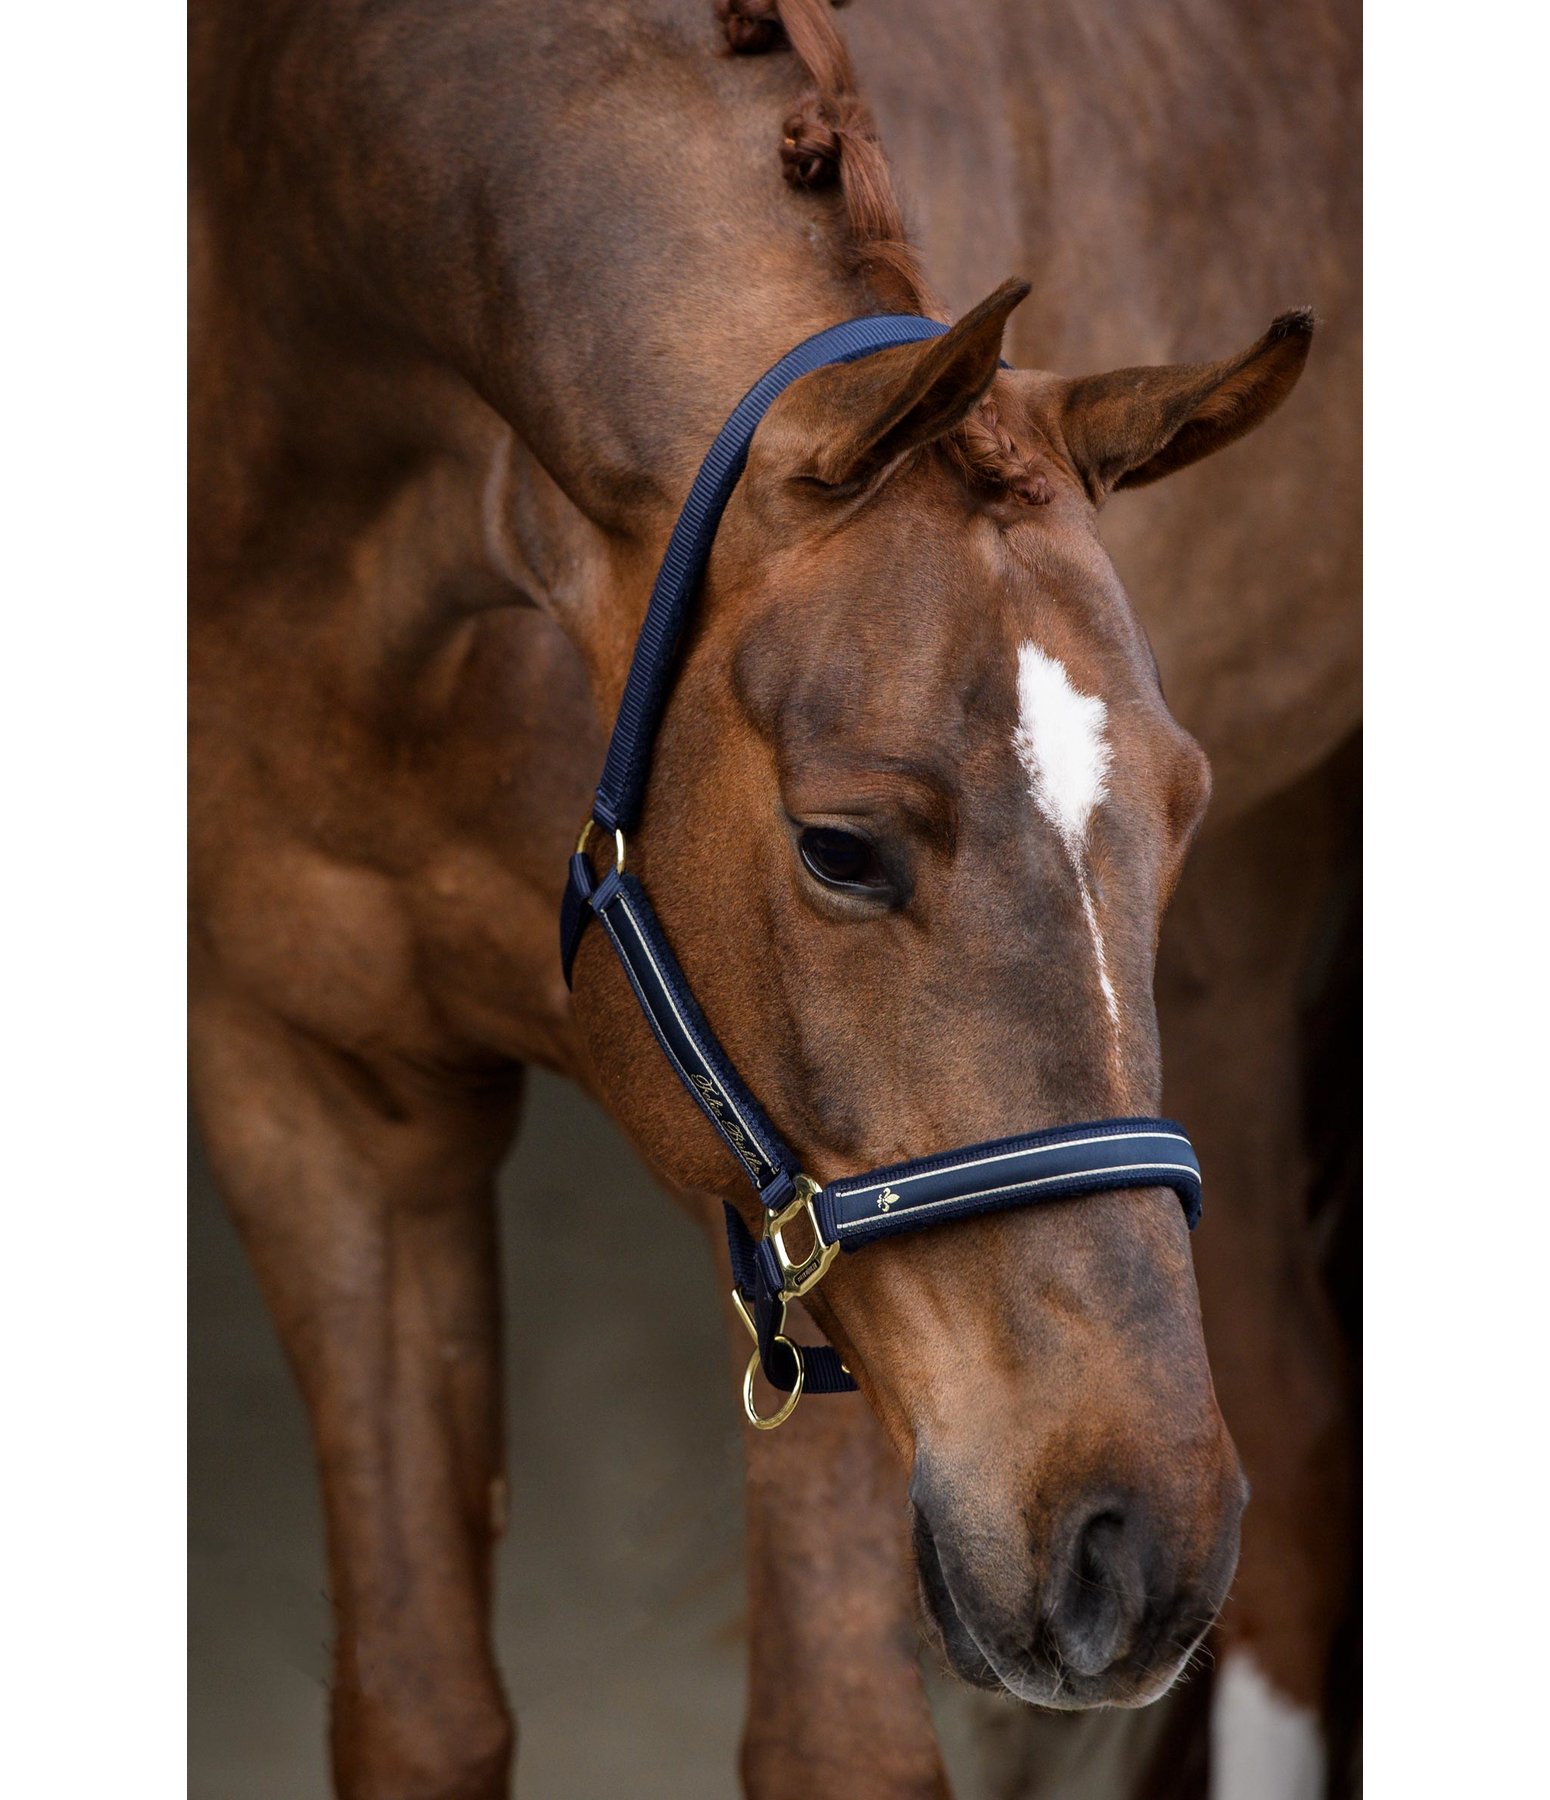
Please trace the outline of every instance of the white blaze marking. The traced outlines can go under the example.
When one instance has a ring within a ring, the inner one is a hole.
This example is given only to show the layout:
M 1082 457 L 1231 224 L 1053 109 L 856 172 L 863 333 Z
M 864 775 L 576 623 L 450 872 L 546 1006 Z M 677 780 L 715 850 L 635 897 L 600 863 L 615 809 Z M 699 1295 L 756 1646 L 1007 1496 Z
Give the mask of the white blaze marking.
M 1218 1670 L 1212 1699 L 1210 1800 L 1324 1800 L 1326 1755 L 1320 1725 L 1312 1710 L 1287 1698 L 1273 1687 L 1245 1648 L 1229 1652 Z
M 1013 744 L 1029 777 L 1032 797 L 1074 855 L 1083 845 L 1092 811 L 1106 798 L 1111 752 L 1105 733 L 1107 710 L 1103 700 L 1080 693 L 1072 684 L 1064 666 L 1028 641 L 1018 651 L 1019 721 Z
M 1099 983 L 1111 1021 L 1117 1030 L 1120 1023 L 1117 996 L 1108 972 L 1105 946 L 1094 908 L 1085 874 L 1079 867 L 1078 876 L 1080 895 L 1084 914 L 1094 945 L 1097 963 Z
M 1103 700 L 1076 690 L 1063 664 L 1027 641 L 1018 651 L 1019 722 L 1013 737 L 1014 749 L 1029 778 L 1031 797 L 1061 838 L 1077 876 L 1083 913 L 1094 944 L 1099 983 L 1116 1037 L 1120 1022 L 1117 997 L 1109 975 L 1105 947 L 1092 898 L 1085 862 L 1086 839 L 1092 814 L 1107 796 L 1112 752 L 1106 733 L 1107 709 Z

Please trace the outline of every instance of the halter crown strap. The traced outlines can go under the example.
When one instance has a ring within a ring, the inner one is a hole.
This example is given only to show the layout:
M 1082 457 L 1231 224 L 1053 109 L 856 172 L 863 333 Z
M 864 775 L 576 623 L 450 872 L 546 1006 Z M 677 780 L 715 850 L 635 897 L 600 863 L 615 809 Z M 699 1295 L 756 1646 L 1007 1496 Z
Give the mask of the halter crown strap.
M 751 440 L 770 406 L 791 383 L 823 366 L 853 361 L 887 348 L 944 335 L 947 326 L 914 315 L 879 315 L 853 319 L 819 332 L 794 348 L 759 379 L 735 408 L 707 453 L 672 533 L 655 582 L 596 793 L 593 816 L 606 831 L 630 831 L 638 819 L 649 769 L 651 749 L 670 686 L 680 632 L 699 588 L 722 513 L 744 469 Z

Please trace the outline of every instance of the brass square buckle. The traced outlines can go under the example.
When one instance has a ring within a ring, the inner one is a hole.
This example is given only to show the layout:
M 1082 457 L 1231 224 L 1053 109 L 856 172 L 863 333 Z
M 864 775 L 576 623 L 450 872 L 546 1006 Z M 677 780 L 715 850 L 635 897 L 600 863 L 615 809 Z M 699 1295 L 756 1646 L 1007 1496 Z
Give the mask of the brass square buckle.
M 792 1352 L 796 1363 L 796 1384 L 772 1415 L 760 1416 L 754 1401 L 754 1382 L 760 1363 L 757 1328 L 751 1307 L 735 1287 L 731 1298 L 755 1346 L 744 1375 L 743 1400 L 746 1416 L 757 1429 L 770 1431 L 790 1417 L 805 1388 L 805 1359 L 802 1347 L 783 1335 L 786 1302 L 811 1292 L 827 1271 L 839 1250 L 839 1243 L 827 1244 L 822 1240 L 814 1205 L 820 1186 L 808 1176 L 795 1177 L 795 1198 L 777 1213 L 766 1215 L 764 1238 L 771 1243 L 781 1277 L 780 1316 L 774 1342 Z M 804 1214 L 812 1234 L 812 1248 L 804 1257 L 794 1259 L 782 1236 L 786 1227 Z
M 782 1294 L 787 1297 L 805 1296 L 823 1277 L 840 1251 L 838 1242 L 824 1243 L 813 1203 L 820 1190 L 818 1184 L 805 1174 L 795 1176 L 796 1195 L 788 1205 L 766 1218 L 764 1237 L 772 1246 L 782 1279 Z M 812 1248 L 804 1257 L 794 1258 L 785 1244 L 783 1233 L 794 1220 L 805 1216 L 812 1235 Z

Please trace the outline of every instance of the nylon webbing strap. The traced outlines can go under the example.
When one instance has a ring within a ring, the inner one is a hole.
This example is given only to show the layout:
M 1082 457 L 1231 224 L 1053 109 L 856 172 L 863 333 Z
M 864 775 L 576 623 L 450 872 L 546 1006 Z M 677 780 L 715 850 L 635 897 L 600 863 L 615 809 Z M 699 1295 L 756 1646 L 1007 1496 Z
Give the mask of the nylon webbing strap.
M 1199 1160 L 1182 1128 L 1170 1120 L 1135 1116 L 1062 1127 L 992 1141 L 834 1181 L 819 1191 L 813 1206 L 821 1241 L 849 1253 L 878 1238 L 1014 1206 L 1057 1201 L 1117 1188 L 1169 1187 L 1177 1196 L 1192 1230 L 1201 1212 Z M 793 1193 L 796 1160 L 753 1097 L 703 1016 L 639 882 L 612 869 L 593 886 L 588 869 L 585 903 L 603 924 L 654 1036 L 681 1083 L 733 1153 L 768 1211 L 778 1210 Z M 776 1338 L 783 1318 L 781 1274 L 768 1242 L 756 1242 L 734 1208 L 727 1206 L 727 1229 L 734 1279 L 753 1312 L 762 1366 L 772 1385 L 789 1393 L 795 1381 L 794 1357 Z M 854 1385 L 831 1347 L 804 1347 L 806 1386 L 812 1392 L 844 1392 Z
M 612 943 L 657 1041 L 684 1087 L 727 1144 L 768 1208 L 778 1207 L 790 1196 L 796 1161 L 745 1086 L 703 1016 L 642 888 L 634 876 L 610 870 L 594 891 L 590 903 Z
M 670 685 L 678 640 L 704 574 L 718 522 L 742 472 L 755 431 L 774 400 L 793 382 L 823 366 L 853 361 L 882 349 L 942 335 L 948 327 L 914 315 L 877 315 L 844 322 L 809 337 L 769 369 L 742 399 L 716 438 L 697 475 L 664 554 L 637 644 L 595 799 L 593 816 L 604 829 L 630 831 L 638 818 L 649 768 L 651 747 Z
M 1192 1230 L 1202 1207 L 1199 1162 L 1183 1129 L 1169 1119 L 1117 1118 L 1001 1139 L 836 1181 L 822 1190 L 815 1205 L 824 1238 L 849 1251 L 878 1238 L 940 1221 L 1042 1200 L 1065 1199 L 1107 1189 L 1164 1186 L 1176 1192 Z

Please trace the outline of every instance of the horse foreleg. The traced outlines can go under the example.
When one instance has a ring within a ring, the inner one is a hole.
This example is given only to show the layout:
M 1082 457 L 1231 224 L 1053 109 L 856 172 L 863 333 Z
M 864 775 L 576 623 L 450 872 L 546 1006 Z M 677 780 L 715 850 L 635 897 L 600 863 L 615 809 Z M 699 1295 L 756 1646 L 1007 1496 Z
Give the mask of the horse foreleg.
M 871 1411 L 859 1395 L 805 1399 L 783 1426 L 766 1433 L 745 1425 L 749 1678 L 749 1707 L 742 1747 L 742 1778 L 748 1800 L 947 1800 L 949 1790 L 920 1673 L 916 1592 L 908 1541 L 905 1474 Z M 733 1356 L 739 1381 L 749 1353 L 749 1340 L 737 1331 Z
M 193 1090 L 214 1170 L 243 1236 L 305 1399 L 322 1478 L 335 1626 L 331 1727 L 335 1787 L 348 1800 L 499 1800 L 507 1794 L 514 1735 L 490 1647 L 491 1556 L 500 1528 L 502 1469 L 493 1172 L 515 1119 L 516 1082 L 473 1102 L 322 1048 L 279 1024 L 212 1000 L 195 1010 Z
M 1208 1216 L 1196 1246 L 1208 1350 L 1220 1400 L 1251 1484 L 1239 1572 L 1217 1630 L 1210 1750 L 1212 1800 L 1325 1800 L 1328 1767 L 1327 1702 L 1331 1650 L 1348 1605 L 1353 1457 L 1347 1358 L 1308 1219 L 1311 1170 L 1303 1112 L 1302 1032 L 1309 961 L 1325 924 L 1346 830 L 1337 777 L 1317 776 L 1197 853 L 1178 896 L 1158 974 L 1168 1107 L 1189 1122 L 1208 1172 Z

